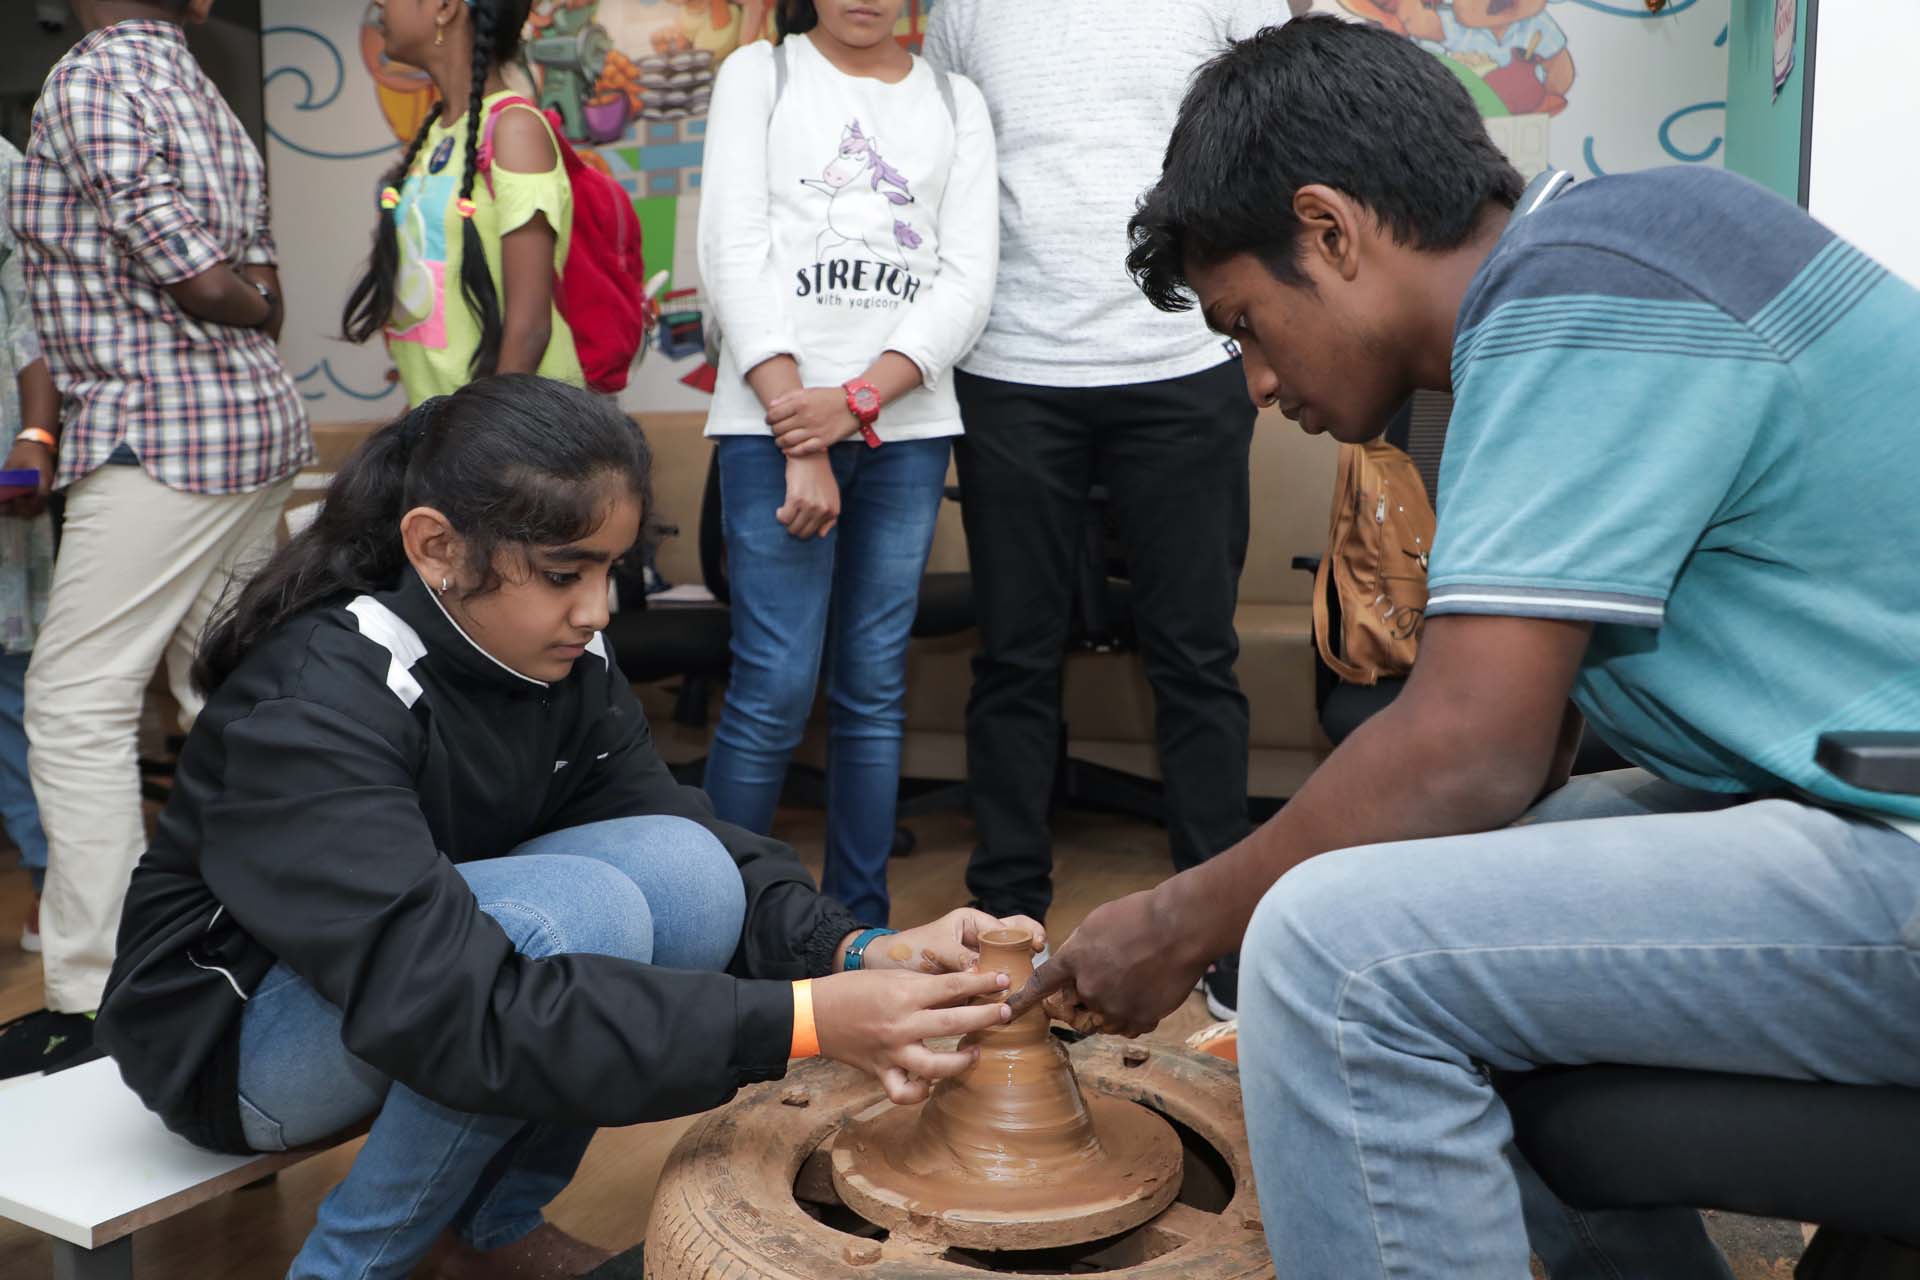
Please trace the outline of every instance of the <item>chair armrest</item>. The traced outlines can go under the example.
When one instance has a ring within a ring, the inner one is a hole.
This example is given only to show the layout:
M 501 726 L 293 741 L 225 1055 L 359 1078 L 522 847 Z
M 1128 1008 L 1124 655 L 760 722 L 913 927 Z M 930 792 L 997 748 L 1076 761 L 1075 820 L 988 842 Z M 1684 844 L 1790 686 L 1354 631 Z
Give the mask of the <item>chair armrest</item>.
M 1311 574 L 1317 574 L 1322 558 L 1317 555 L 1297 555 L 1291 558 L 1291 568 Z
M 1822 734 L 1817 745 L 1815 762 L 1841 780 L 1863 790 L 1920 796 L 1920 731 L 1907 732 L 1851 732 Z

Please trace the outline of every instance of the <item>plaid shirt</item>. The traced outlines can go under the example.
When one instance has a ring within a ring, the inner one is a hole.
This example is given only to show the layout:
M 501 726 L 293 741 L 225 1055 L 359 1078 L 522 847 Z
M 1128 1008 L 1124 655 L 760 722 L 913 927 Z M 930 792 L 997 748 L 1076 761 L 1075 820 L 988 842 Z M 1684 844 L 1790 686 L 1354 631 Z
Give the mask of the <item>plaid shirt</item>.
M 13 177 L 11 217 L 27 263 L 31 298 L 51 370 L 63 396 L 63 436 L 57 484 L 68 485 L 103 464 L 121 443 L 129 444 L 153 478 L 183 491 L 225 495 L 264 487 L 299 469 L 312 455 L 304 407 L 273 342 L 262 332 L 200 321 L 184 312 L 163 288 L 227 264 L 274 264 L 264 163 L 243 128 L 190 53 L 179 25 L 161 21 L 127 21 L 89 34 L 53 69 L 36 107 L 28 153 Z

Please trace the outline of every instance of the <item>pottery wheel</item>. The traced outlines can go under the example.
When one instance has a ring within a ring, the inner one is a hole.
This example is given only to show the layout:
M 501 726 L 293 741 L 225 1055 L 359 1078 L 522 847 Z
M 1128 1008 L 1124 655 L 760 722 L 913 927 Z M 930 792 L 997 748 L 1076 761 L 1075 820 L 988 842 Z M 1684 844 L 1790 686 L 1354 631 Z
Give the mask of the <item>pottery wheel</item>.
M 883 1102 L 853 1118 L 833 1143 L 833 1177 L 843 1201 L 862 1217 L 895 1233 L 968 1247 L 1004 1250 L 1079 1244 L 1128 1231 L 1163 1211 L 1179 1193 L 1183 1163 L 1183 1147 L 1172 1127 L 1156 1113 L 1126 1100 L 1095 1094 L 1084 1099 L 1102 1148 L 1096 1158 L 1032 1179 L 989 1180 L 958 1176 L 951 1170 L 916 1171 L 914 1133 L 922 1109 Z
M 833 1181 L 845 1205 L 871 1222 L 901 1235 L 968 1247 L 1008 1250 L 1080 1244 L 1130 1230 L 1162 1211 L 1178 1194 L 1184 1165 L 1183 1146 L 1168 1121 L 1144 1107 L 1121 1098 L 1082 1095 L 1064 1048 L 1049 1034 L 1047 1016 L 1037 1007 L 1012 1022 L 967 1036 L 962 1045 L 978 1050 L 978 1059 L 963 1075 L 938 1083 L 926 1103 L 906 1108 L 883 1102 L 852 1118 L 833 1143 Z M 1023 930 L 995 930 L 980 937 L 980 969 L 1007 971 L 1014 991 L 1032 975 L 1031 934 Z

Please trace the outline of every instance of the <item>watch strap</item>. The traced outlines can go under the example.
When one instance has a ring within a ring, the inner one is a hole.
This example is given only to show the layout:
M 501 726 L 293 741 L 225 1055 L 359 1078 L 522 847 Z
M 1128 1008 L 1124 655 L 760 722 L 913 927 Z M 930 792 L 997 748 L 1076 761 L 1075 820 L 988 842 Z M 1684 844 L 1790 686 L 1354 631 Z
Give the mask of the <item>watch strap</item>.
M 864 966 L 864 954 L 871 943 L 878 938 L 895 934 L 898 931 L 888 928 L 870 927 L 857 934 L 849 945 L 846 953 L 844 969 L 848 972 L 860 971 Z

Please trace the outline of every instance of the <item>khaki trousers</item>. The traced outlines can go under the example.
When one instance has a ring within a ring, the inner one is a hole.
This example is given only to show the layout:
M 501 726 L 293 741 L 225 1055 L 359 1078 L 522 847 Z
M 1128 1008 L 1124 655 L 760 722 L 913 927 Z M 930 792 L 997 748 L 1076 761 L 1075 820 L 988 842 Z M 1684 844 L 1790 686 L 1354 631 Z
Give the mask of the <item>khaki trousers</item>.
M 185 732 L 203 704 L 188 678 L 199 637 L 234 575 L 254 572 L 274 548 L 275 531 L 292 486 L 291 478 L 249 493 L 215 496 L 182 492 L 163 485 L 137 466 L 107 465 L 71 485 L 47 617 L 36 643 L 25 692 L 30 771 L 50 849 L 40 917 L 47 1007 L 65 1013 L 97 1010 L 114 956 L 122 905 L 133 869 L 146 847 L 137 760 L 137 730 L 145 689 L 163 658 Z

